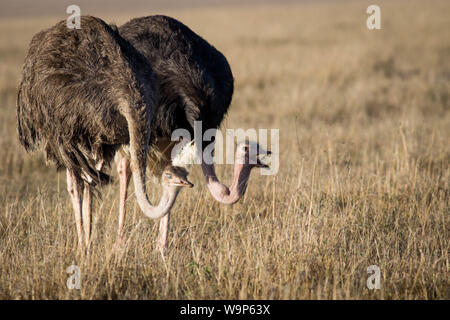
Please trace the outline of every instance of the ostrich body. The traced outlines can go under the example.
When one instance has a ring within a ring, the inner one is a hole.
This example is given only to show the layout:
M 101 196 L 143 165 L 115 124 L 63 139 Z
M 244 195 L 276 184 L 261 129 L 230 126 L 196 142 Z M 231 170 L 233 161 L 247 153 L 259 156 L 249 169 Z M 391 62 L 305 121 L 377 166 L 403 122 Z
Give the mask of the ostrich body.
M 133 19 L 119 28 L 119 34 L 126 39 L 142 54 L 148 59 L 159 82 L 159 99 L 156 104 L 154 116 L 151 120 L 153 143 L 159 142 L 159 145 L 154 144 L 150 147 L 165 155 L 153 161 L 156 171 L 171 162 L 170 156 L 174 143 L 170 140 L 173 130 L 181 128 L 188 130 L 194 136 L 194 121 L 202 121 L 202 130 L 217 129 L 227 113 L 233 95 L 233 76 L 229 65 L 224 55 L 182 23 L 170 17 L 158 15 Z M 248 161 L 251 147 L 256 155 L 265 153 L 259 145 L 246 142 L 237 147 L 233 181 L 230 189 L 219 181 L 213 164 L 206 163 L 202 156 L 202 169 L 210 193 L 218 201 L 225 204 L 234 204 L 243 196 L 246 190 L 251 169 L 255 167 L 267 167 L 258 160 L 252 166 Z M 160 221 L 160 233 L 158 243 L 159 249 L 163 251 L 167 243 L 163 238 L 167 233 L 169 213 Z M 208 145 L 201 141 L 195 141 L 201 151 Z M 121 213 L 125 211 L 124 202 L 121 206 Z M 126 181 L 120 185 L 126 187 Z
M 31 42 L 23 68 L 17 103 L 18 134 L 21 144 L 29 151 L 40 148 L 45 151 L 47 159 L 55 163 L 58 169 L 67 169 L 68 188 L 73 204 L 80 248 L 88 248 L 90 241 L 92 192 L 95 186 L 107 183 L 110 179 L 104 169 L 109 166 L 117 150 L 123 146 L 128 145 L 130 152 L 128 176 L 132 173 L 137 200 L 142 211 L 150 218 L 158 218 L 164 216 L 171 208 L 181 185 L 171 185 L 168 179 L 163 185 L 164 191 L 159 205 L 155 207 L 148 201 L 145 185 L 146 161 L 150 140 L 150 123 L 155 110 L 157 95 L 157 86 L 152 69 L 147 60 L 119 35 L 116 28 L 95 17 L 83 16 L 81 20 L 81 29 L 68 29 L 64 20 L 54 26 L 35 35 Z

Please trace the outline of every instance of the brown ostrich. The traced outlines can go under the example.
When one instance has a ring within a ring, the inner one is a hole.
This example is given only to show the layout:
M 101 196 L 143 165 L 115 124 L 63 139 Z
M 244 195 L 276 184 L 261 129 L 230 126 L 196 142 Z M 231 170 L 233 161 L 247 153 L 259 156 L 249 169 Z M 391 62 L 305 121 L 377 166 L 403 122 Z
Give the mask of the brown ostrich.
M 163 192 L 159 205 L 153 206 L 148 199 L 145 186 L 147 157 L 151 143 L 151 125 L 158 99 L 158 86 L 151 66 L 147 60 L 119 35 L 116 27 L 108 25 L 100 19 L 84 15 L 81 19 L 81 29 L 68 29 L 64 20 L 54 26 L 35 35 L 31 42 L 23 68 L 17 103 L 18 134 L 21 143 L 29 152 L 39 148 L 44 150 L 48 160 L 53 161 L 59 169 L 67 169 L 68 190 L 72 200 L 78 236 L 79 249 L 88 248 L 90 244 L 92 192 L 96 186 L 108 183 L 111 179 L 105 171 L 110 164 L 119 148 L 128 146 L 131 171 L 132 175 L 138 204 L 145 215 L 151 218 L 160 218 L 169 212 L 181 187 L 191 185 L 182 169 L 169 167 L 161 171 Z M 124 222 L 119 221 L 119 234 Z

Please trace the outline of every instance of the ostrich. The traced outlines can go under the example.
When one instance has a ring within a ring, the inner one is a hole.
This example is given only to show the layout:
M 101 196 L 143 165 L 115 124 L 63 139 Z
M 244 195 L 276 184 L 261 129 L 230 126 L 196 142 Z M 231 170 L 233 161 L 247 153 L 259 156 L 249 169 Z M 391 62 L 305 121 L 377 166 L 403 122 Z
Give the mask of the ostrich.
M 58 169 L 66 169 L 68 186 L 75 215 L 79 248 L 88 250 L 90 242 L 92 194 L 96 186 L 108 183 L 111 179 L 105 171 L 120 148 L 125 146 L 129 150 L 131 169 L 127 168 L 127 175 L 132 175 L 138 204 L 145 215 L 151 218 L 160 218 L 170 210 L 181 187 L 192 187 L 183 168 L 166 167 L 162 172 L 163 193 L 158 206 L 153 206 L 147 198 L 145 183 L 147 162 L 146 158 L 149 149 L 152 118 L 155 112 L 158 90 L 158 86 L 149 62 L 119 35 L 116 27 L 108 25 L 100 19 L 84 15 L 81 19 L 81 29 L 68 29 L 64 20 L 54 26 L 35 35 L 32 39 L 24 65 L 18 93 L 17 106 L 18 134 L 21 143 L 28 152 L 40 148 L 45 151 L 47 159 L 54 162 Z
M 189 131 L 192 137 L 194 130 L 194 121 L 202 121 L 202 130 L 218 129 L 228 110 L 233 95 L 233 75 L 225 56 L 182 23 L 167 16 L 156 15 L 134 19 L 119 27 L 119 34 L 126 39 L 141 53 L 148 59 L 159 82 L 160 96 L 155 108 L 155 115 L 151 120 L 152 136 L 156 137 L 151 148 L 165 155 L 149 161 L 155 168 L 162 167 L 171 161 L 170 152 L 174 145 L 170 138 L 174 129 L 183 128 Z M 234 204 L 244 195 L 252 167 L 268 167 L 258 159 L 259 155 L 271 154 L 256 143 L 246 142 L 237 145 L 233 181 L 230 188 L 219 181 L 213 164 L 208 163 L 202 158 L 202 169 L 210 194 L 219 202 L 225 204 Z M 160 222 L 160 229 L 157 245 L 158 250 L 164 251 L 167 245 L 167 235 L 169 224 L 170 211 Z M 122 157 L 121 199 L 126 199 L 127 173 L 127 157 Z M 201 141 L 195 141 L 197 146 L 192 145 L 193 151 L 188 148 L 183 149 L 186 153 L 195 154 L 197 149 L 202 152 L 207 145 Z M 123 221 L 125 213 L 125 201 L 120 202 L 120 216 Z M 249 164 L 250 154 L 256 155 L 257 160 Z

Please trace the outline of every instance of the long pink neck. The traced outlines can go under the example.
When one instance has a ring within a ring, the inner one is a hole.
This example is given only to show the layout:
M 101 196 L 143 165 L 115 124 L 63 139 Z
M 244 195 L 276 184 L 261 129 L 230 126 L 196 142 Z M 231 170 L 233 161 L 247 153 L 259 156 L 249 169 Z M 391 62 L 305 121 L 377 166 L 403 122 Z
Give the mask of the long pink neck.
M 250 174 L 251 168 L 242 164 L 235 163 L 234 170 L 234 175 L 232 184 L 230 188 L 221 183 L 217 177 L 214 166 L 214 164 L 207 164 L 203 162 L 202 167 L 203 173 L 205 177 L 208 188 L 212 196 L 218 201 L 224 204 L 233 204 L 237 202 L 245 193 L 247 187 Z

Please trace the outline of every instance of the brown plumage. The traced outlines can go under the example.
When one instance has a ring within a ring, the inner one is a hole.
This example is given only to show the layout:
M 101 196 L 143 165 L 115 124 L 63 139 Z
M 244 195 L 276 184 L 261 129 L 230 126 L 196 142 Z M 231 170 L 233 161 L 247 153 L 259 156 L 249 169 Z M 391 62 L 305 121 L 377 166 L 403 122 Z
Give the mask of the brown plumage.
M 173 131 L 180 128 L 188 130 L 193 138 L 195 121 L 202 121 L 202 130 L 215 129 L 219 127 L 228 111 L 234 89 L 232 72 L 228 62 L 224 55 L 205 40 L 181 22 L 170 17 L 159 15 L 134 18 L 118 28 L 120 35 L 127 40 L 141 53 L 148 59 L 158 80 L 160 93 L 154 114 L 151 120 L 151 129 L 152 143 L 148 161 L 153 174 L 158 177 L 163 168 L 171 161 L 170 155 L 175 143 L 170 142 Z M 196 141 L 202 144 L 202 148 L 207 146 L 209 142 Z
M 19 140 L 27 150 L 34 150 L 40 147 L 45 151 L 48 159 L 56 163 L 59 169 L 66 168 L 74 172 L 77 179 L 84 179 L 94 184 L 107 182 L 110 178 L 103 170 L 110 162 L 119 147 L 130 142 L 127 120 L 132 120 L 137 142 L 139 140 L 138 157 L 142 161 L 147 153 L 149 138 L 149 124 L 153 107 L 157 98 L 157 91 L 151 67 L 145 58 L 117 33 L 116 28 L 108 25 L 100 19 L 84 15 L 81 19 L 81 29 L 68 29 L 64 20 L 52 27 L 33 36 L 23 69 L 17 103 L 17 112 Z

